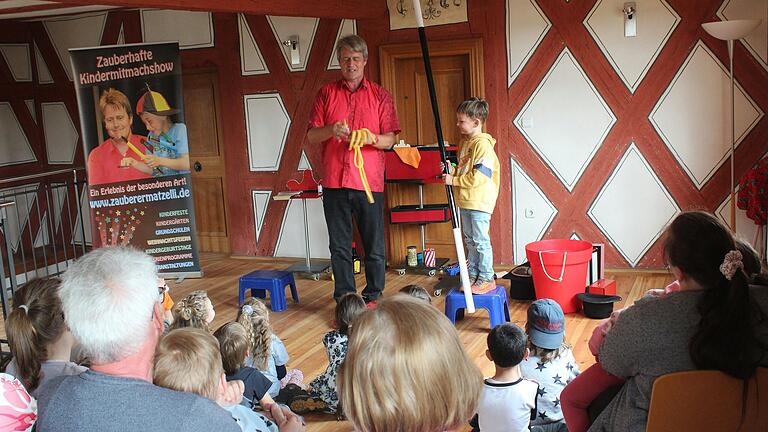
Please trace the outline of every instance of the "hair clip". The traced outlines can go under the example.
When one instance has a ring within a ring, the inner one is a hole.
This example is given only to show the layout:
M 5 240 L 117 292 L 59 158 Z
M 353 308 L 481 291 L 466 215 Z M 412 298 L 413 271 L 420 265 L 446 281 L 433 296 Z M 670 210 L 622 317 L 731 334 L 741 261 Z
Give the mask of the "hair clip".
M 745 269 L 742 261 L 743 257 L 741 253 L 737 250 L 731 250 L 725 255 L 723 263 L 720 265 L 719 269 L 725 278 L 730 281 L 736 273 L 738 269 Z
M 241 310 L 244 315 L 250 317 L 253 313 L 254 311 L 252 306 L 247 304 L 245 305 L 243 305 Z

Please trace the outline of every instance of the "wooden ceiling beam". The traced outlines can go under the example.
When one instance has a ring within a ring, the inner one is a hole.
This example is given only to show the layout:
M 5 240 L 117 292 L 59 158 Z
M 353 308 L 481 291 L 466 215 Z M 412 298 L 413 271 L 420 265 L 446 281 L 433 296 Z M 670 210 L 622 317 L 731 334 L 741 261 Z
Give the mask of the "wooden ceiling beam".
M 38 4 L 25 6 L 21 6 L 8 8 L 4 8 L 1 3 L 6 0 L 0 0 L 0 16 L 3 14 L 9 14 L 26 13 L 67 8 L 71 7 L 71 5 L 56 3 Z
M 376 18 L 385 16 L 386 2 L 382 0 L 224 0 L 98 0 L 94 1 L 82 0 L 53 0 L 58 3 L 74 6 L 91 5 L 97 3 L 102 5 L 124 7 L 170 9 L 221 12 L 240 12 L 248 14 L 264 15 L 295 16 L 329 18 Z

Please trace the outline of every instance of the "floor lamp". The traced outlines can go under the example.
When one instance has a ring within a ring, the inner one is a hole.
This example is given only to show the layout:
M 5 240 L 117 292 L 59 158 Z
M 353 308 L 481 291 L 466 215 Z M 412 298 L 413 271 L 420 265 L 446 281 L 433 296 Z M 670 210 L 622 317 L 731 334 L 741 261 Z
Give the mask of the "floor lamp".
M 729 60 L 730 88 L 731 138 L 730 162 L 731 166 L 730 183 L 730 225 L 732 232 L 736 233 L 736 204 L 735 179 L 734 165 L 735 153 L 735 112 L 734 89 L 733 56 L 734 41 L 743 38 L 756 28 L 762 20 L 727 20 L 723 21 L 711 22 L 702 24 L 703 29 L 712 36 L 718 39 L 727 41 Z

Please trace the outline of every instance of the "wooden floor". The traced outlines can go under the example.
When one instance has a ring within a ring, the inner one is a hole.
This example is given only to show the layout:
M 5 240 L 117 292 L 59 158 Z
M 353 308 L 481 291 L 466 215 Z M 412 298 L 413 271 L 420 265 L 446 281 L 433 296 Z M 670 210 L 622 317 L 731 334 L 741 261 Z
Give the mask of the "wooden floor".
M 271 322 L 274 329 L 284 342 L 291 357 L 288 366 L 303 371 L 306 383 L 327 367 L 327 360 L 322 341 L 323 335 L 330 330 L 334 309 L 332 298 L 333 282 L 325 275 L 317 282 L 297 274 L 296 280 L 301 303 L 295 304 L 288 299 L 288 310 L 271 314 Z M 296 260 L 258 258 L 244 259 L 232 258 L 216 254 L 202 254 L 203 279 L 188 279 L 180 283 L 169 281 L 172 298 L 178 299 L 195 290 L 207 290 L 217 313 L 211 329 L 235 319 L 238 299 L 238 277 L 256 269 L 284 269 Z M 480 368 L 486 377 L 493 373 L 493 364 L 485 358 L 486 338 L 489 330 L 487 312 L 481 310 L 457 323 L 457 329 L 468 353 Z M 672 280 L 671 275 L 665 272 L 622 271 L 609 271 L 607 276 L 617 281 L 618 292 L 625 300 L 616 304 L 617 308 L 631 303 L 649 289 L 663 287 Z M 566 317 L 566 338 L 574 347 L 574 354 L 582 370 L 595 362 L 585 344 L 598 321 L 586 318 L 577 312 Z M 438 282 L 438 278 L 414 274 L 399 276 L 394 272 L 387 272 L 385 295 L 394 293 L 407 284 L 419 284 L 430 290 Z M 311 415 L 307 417 L 308 432 L 348 431 L 352 428 L 348 422 L 337 422 L 332 415 Z M 526 320 L 526 312 L 529 302 L 510 301 L 511 320 L 522 327 Z M 433 298 L 433 305 L 442 311 L 444 307 L 444 297 Z M 364 274 L 357 277 L 358 288 L 364 286 Z M 508 289 L 508 280 L 501 281 Z M 496 268 L 500 271 L 509 269 Z
M 328 364 L 322 341 L 323 335 L 331 329 L 334 307 L 332 299 L 333 283 L 327 276 L 316 282 L 298 275 L 296 279 L 301 303 L 295 304 L 288 300 L 288 310 L 270 315 L 272 326 L 285 343 L 291 358 L 287 366 L 302 370 L 307 382 L 323 371 Z M 212 329 L 234 319 L 237 311 L 238 277 L 254 269 L 282 269 L 295 261 L 288 260 L 262 259 L 235 259 L 206 253 L 202 259 L 205 275 L 203 279 L 187 280 L 180 284 L 170 283 L 173 299 L 182 298 L 186 293 L 199 289 L 207 290 L 214 304 L 217 313 Z M 467 351 L 486 376 L 492 375 L 493 365 L 485 358 L 486 338 L 489 330 L 487 312 L 481 310 L 458 323 L 457 328 Z M 616 280 L 618 293 L 625 299 L 615 307 L 631 304 L 649 288 L 662 288 L 671 281 L 671 276 L 665 272 L 616 271 L 608 273 L 608 277 Z M 574 347 L 574 354 L 582 370 L 595 362 L 585 343 L 598 321 L 589 319 L 578 313 L 566 316 L 566 338 Z M 387 272 L 385 295 L 394 293 L 407 284 L 419 284 L 430 290 L 437 282 L 439 278 L 413 274 L 399 276 L 394 272 Z M 307 417 L 308 430 L 314 432 L 352 430 L 348 423 L 338 423 L 332 416 L 312 415 Z M 526 320 L 526 312 L 529 302 L 510 301 L 511 320 L 522 327 Z M 444 310 L 444 297 L 433 298 L 433 304 L 440 310 Z M 357 277 L 358 288 L 364 286 L 365 280 L 362 274 Z

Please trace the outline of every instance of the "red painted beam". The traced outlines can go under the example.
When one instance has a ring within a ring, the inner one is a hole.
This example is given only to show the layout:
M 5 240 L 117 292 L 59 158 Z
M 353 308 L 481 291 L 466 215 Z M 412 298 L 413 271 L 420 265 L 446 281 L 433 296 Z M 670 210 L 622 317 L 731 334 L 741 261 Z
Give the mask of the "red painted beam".
M 3 8 L 0 5 L 0 14 L 10 14 L 21 13 L 34 12 L 57 9 L 72 7 L 70 5 L 54 3 L 49 3 L 47 4 L 39 4 L 27 6 L 23 6 L 7 8 Z M 4 0 L 0 0 L 0 4 Z
M 375 1 L 367 0 L 328 0 L 318 1 L 296 0 L 229 0 L 225 1 L 217 0 L 97 0 L 97 4 L 112 6 L 187 10 L 221 12 L 238 12 L 257 15 L 303 16 L 308 17 L 331 18 L 376 18 L 385 16 L 386 10 L 386 2 L 379 0 Z M 94 2 L 85 0 L 54 0 L 58 3 L 70 5 L 93 5 Z

